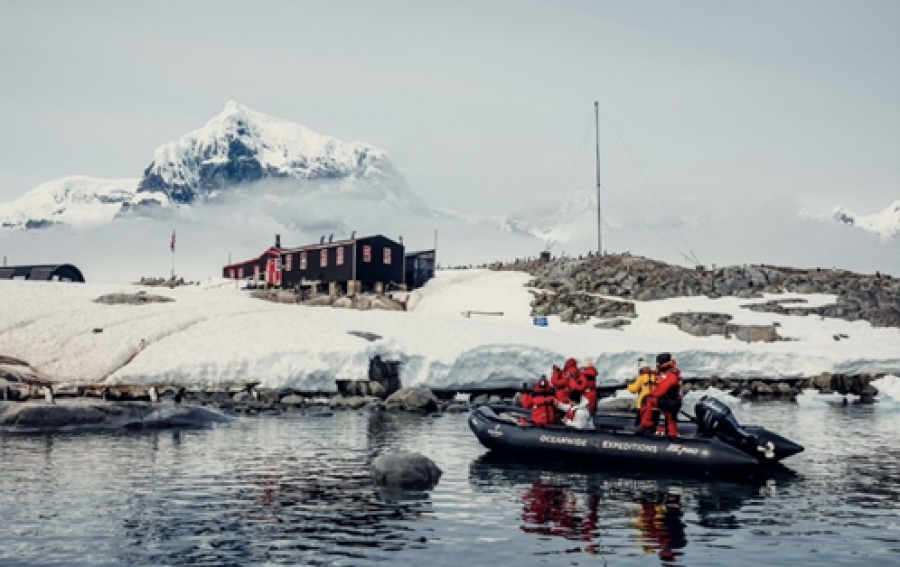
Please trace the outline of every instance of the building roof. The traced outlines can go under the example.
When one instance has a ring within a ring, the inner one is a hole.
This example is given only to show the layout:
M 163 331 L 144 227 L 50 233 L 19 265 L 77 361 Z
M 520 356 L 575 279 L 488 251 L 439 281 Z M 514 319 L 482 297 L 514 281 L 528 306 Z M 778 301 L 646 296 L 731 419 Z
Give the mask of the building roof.
M 236 262 L 231 263 L 224 266 L 224 269 L 235 267 L 241 267 L 249 263 L 253 263 L 258 261 L 265 256 L 270 255 L 280 255 L 283 249 L 273 246 L 272 246 L 256 257 L 248 260 Z
M 282 249 L 282 252 L 290 253 L 311 250 L 333 247 L 351 244 L 360 241 L 369 240 L 375 238 L 384 238 L 393 242 L 400 244 L 400 243 L 379 234 L 375 235 L 351 238 L 330 242 L 323 242 Z
M 41 281 L 52 281 L 53 277 L 60 275 L 60 273 L 68 272 L 74 276 L 73 281 L 85 282 L 84 277 L 81 271 L 75 266 L 71 264 L 42 264 L 40 265 L 29 265 L 7 266 L 0 267 L 0 279 L 21 279 Z

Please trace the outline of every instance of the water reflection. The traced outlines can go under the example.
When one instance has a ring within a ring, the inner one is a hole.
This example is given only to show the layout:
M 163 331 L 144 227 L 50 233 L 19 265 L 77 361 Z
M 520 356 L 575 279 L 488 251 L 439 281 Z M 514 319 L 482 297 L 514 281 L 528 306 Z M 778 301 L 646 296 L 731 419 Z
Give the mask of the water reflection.
M 594 555 L 599 552 L 598 511 L 599 498 L 595 495 L 577 495 L 560 487 L 541 483 L 535 483 L 522 494 L 523 505 L 521 530 L 526 533 L 561 537 L 574 541 L 584 542 L 583 551 Z
M 681 495 L 674 493 L 652 493 L 640 495 L 640 513 L 638 517 L 637 526 L 641 533 L 641 538 L 644 543 L 643 550 L 647 553 L 656 553 L 662 560 L 671 561 L 682 555 L 680 551 L 687 545 L 687 540 L 683 518 Z
M 540 463 L 518 460 L 488 452 L 471 463 L 469 481 L 473 490 L 491 492 L 501 488 L 518 492 L 522 502 L 520 531 L 534 536 L 562 538 L 580 545 L 564 547 L 566 553 L 578 552 L 594 555 L 630 553 L 623 546 L 623 539 L 633 543 L 632 552 L 657 555 L 663 562 L 678 562 L 689 542 L 687 516 L 696 517 L 696 524 L 704 528 L 737 529 L 742 527 L 740 511 L 747 503 L 767 498 L 774 486 L 785 486 L 797 480 L 797 475 L 781 469 L 766 481 L 703 480 L 635 472 L 609 472 L 566 464 Z

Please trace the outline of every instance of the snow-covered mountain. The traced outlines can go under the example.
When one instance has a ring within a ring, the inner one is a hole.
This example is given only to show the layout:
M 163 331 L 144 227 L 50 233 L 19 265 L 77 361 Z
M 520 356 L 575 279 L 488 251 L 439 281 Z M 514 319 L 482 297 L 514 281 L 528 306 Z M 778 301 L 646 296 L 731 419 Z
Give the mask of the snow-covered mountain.
M 841 206 L 836 207 L 831 215 L 833 219 L 844 224 L 856 227 L 879 234 L 884 238 L 891 238 L 900 236 L 900 200 L 893 203 L 881 211 L 871 215 L 865 216 L 860 216 L 855 214 Z
M 391 163 L 384 151 L 365 143 L 347 143 L 315 132 L 304 126 L 257 112 L 234 101 L 229 101 L 222 112 L 204 126 L 158 148 L 138 187 L 134 202 L 158 201 L 179 204 L 190 204 L 216 199 L 231 187 L 271 179 L 342 181 L 338 184 L 329 184 L 333 190 L 337 185 L 342 192 L 355 189 L 393 202 L 402 208 L 413 209 L 425 207 L 420 198 L 410 190 L 402 176 Z
M 0 228 L 15 229 L 35 229 L 46 228 L 56 224 L 82 226 L 101 225 L 109 223 L 119 212 L 123 204 L 132 201 L 140 179 L 127 179 L 107 180 L 84 176 L 69 176 L 39 185 L 15 201 L 8 203 L 0 203 Z
M 150 164 L 139 179 L 107 180 L 85 177 L 68 177 L 41 184 L 16 201 L 0 205 L 0 228 L 36 229 L 56 225 L 88 226 L 107 223 L 115 218 L 150 215 L 155 216 L 181 207 L 222 201 L 248 187 L 272 181 L 283 194 L 286 189 L 305 197 L 327 194 L 357 201 L 375 202 L 408 212 L 427 215 L 431 211 L 410 187 L 383 150 L 366 143 L 347 143 L 315 132 L 301 125 L 257 112 L 230 100 L 222 112 L 201 128 L 157 148 Z

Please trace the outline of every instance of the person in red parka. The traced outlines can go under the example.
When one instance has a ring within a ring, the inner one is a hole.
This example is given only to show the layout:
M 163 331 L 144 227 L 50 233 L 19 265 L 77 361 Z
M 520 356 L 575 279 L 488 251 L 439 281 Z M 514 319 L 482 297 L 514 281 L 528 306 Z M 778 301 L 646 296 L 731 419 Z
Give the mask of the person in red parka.
M 553 390 L 547 379 L 542 377 L 535 385 L 532 393 L 524 393 L 521 399 L 523 409 L 531 409 L 531 424 L 539 426 L 548 425 L 557 423 L 557 415 L 554 403 L 554 397 Z M 528 423 L 527 421 L 520 419 L 520 424 L 524 425 Z
M 557 400 L 563 403 L 569 403 L 569 394 L 574 387 L 578 387 L 577 379 L 580 373 L 577 362 L 574 358 L 568 358 L 565 362 L 561 372 L 561 376 L 559 380 L 562 386 L 563 392 L 557 391 Z
M 564 374 L 567 378 L 569 391 L 583 393 L 584 390 L 587 384 L 585 378 L 575 362 L 574 359 L 570 359 L 573 363 L 568 371 L 564 368 Z
M 658 426 L 655 434 L 673 437 L 678 437 L 677 415 L 681 407 L 681 384 L 680 371 L 676 366 L 676 360 L 668 353 L 662 353 L 657 356 L 657 383 L 649 393 L 645 402 L 641 409 L 641 419 L 640 428 L 644 434 L 651 432 L 654 428 L 653 411 L 658 409 L 661 416 L 665 418 L 665 428 Z
M 585 358 L 582 362 L 582 367 L 581 374 L 584 380 L 583 396 L 588 400 L 588 408 L 592 416 L 596 411 L 598 396 L 596 388 L 596 384 L 598 373 L 590 358 Z
M 571 373 L 571 368 L 574 368 L 577 373 L 577 365 L 576 360 L 569 358 L 562 369 L 554 365 L 551 377 L 551 383 L 555 391 L 557 401 L 561 403 L 569 403 L 569 377 Z

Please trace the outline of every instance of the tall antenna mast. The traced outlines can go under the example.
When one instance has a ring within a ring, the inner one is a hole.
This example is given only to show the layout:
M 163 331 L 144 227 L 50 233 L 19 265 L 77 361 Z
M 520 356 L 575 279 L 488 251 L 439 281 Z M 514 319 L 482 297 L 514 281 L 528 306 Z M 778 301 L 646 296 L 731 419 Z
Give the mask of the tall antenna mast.
M 595 124 L 596 146 L 596 179 L 597 197 L 598 233 L 598 255 L 604 255 L 602 241 L 602 218 L 601 195 L 600 166 L 600 149 L 599 126 L 599 102 L 595 100 Z

